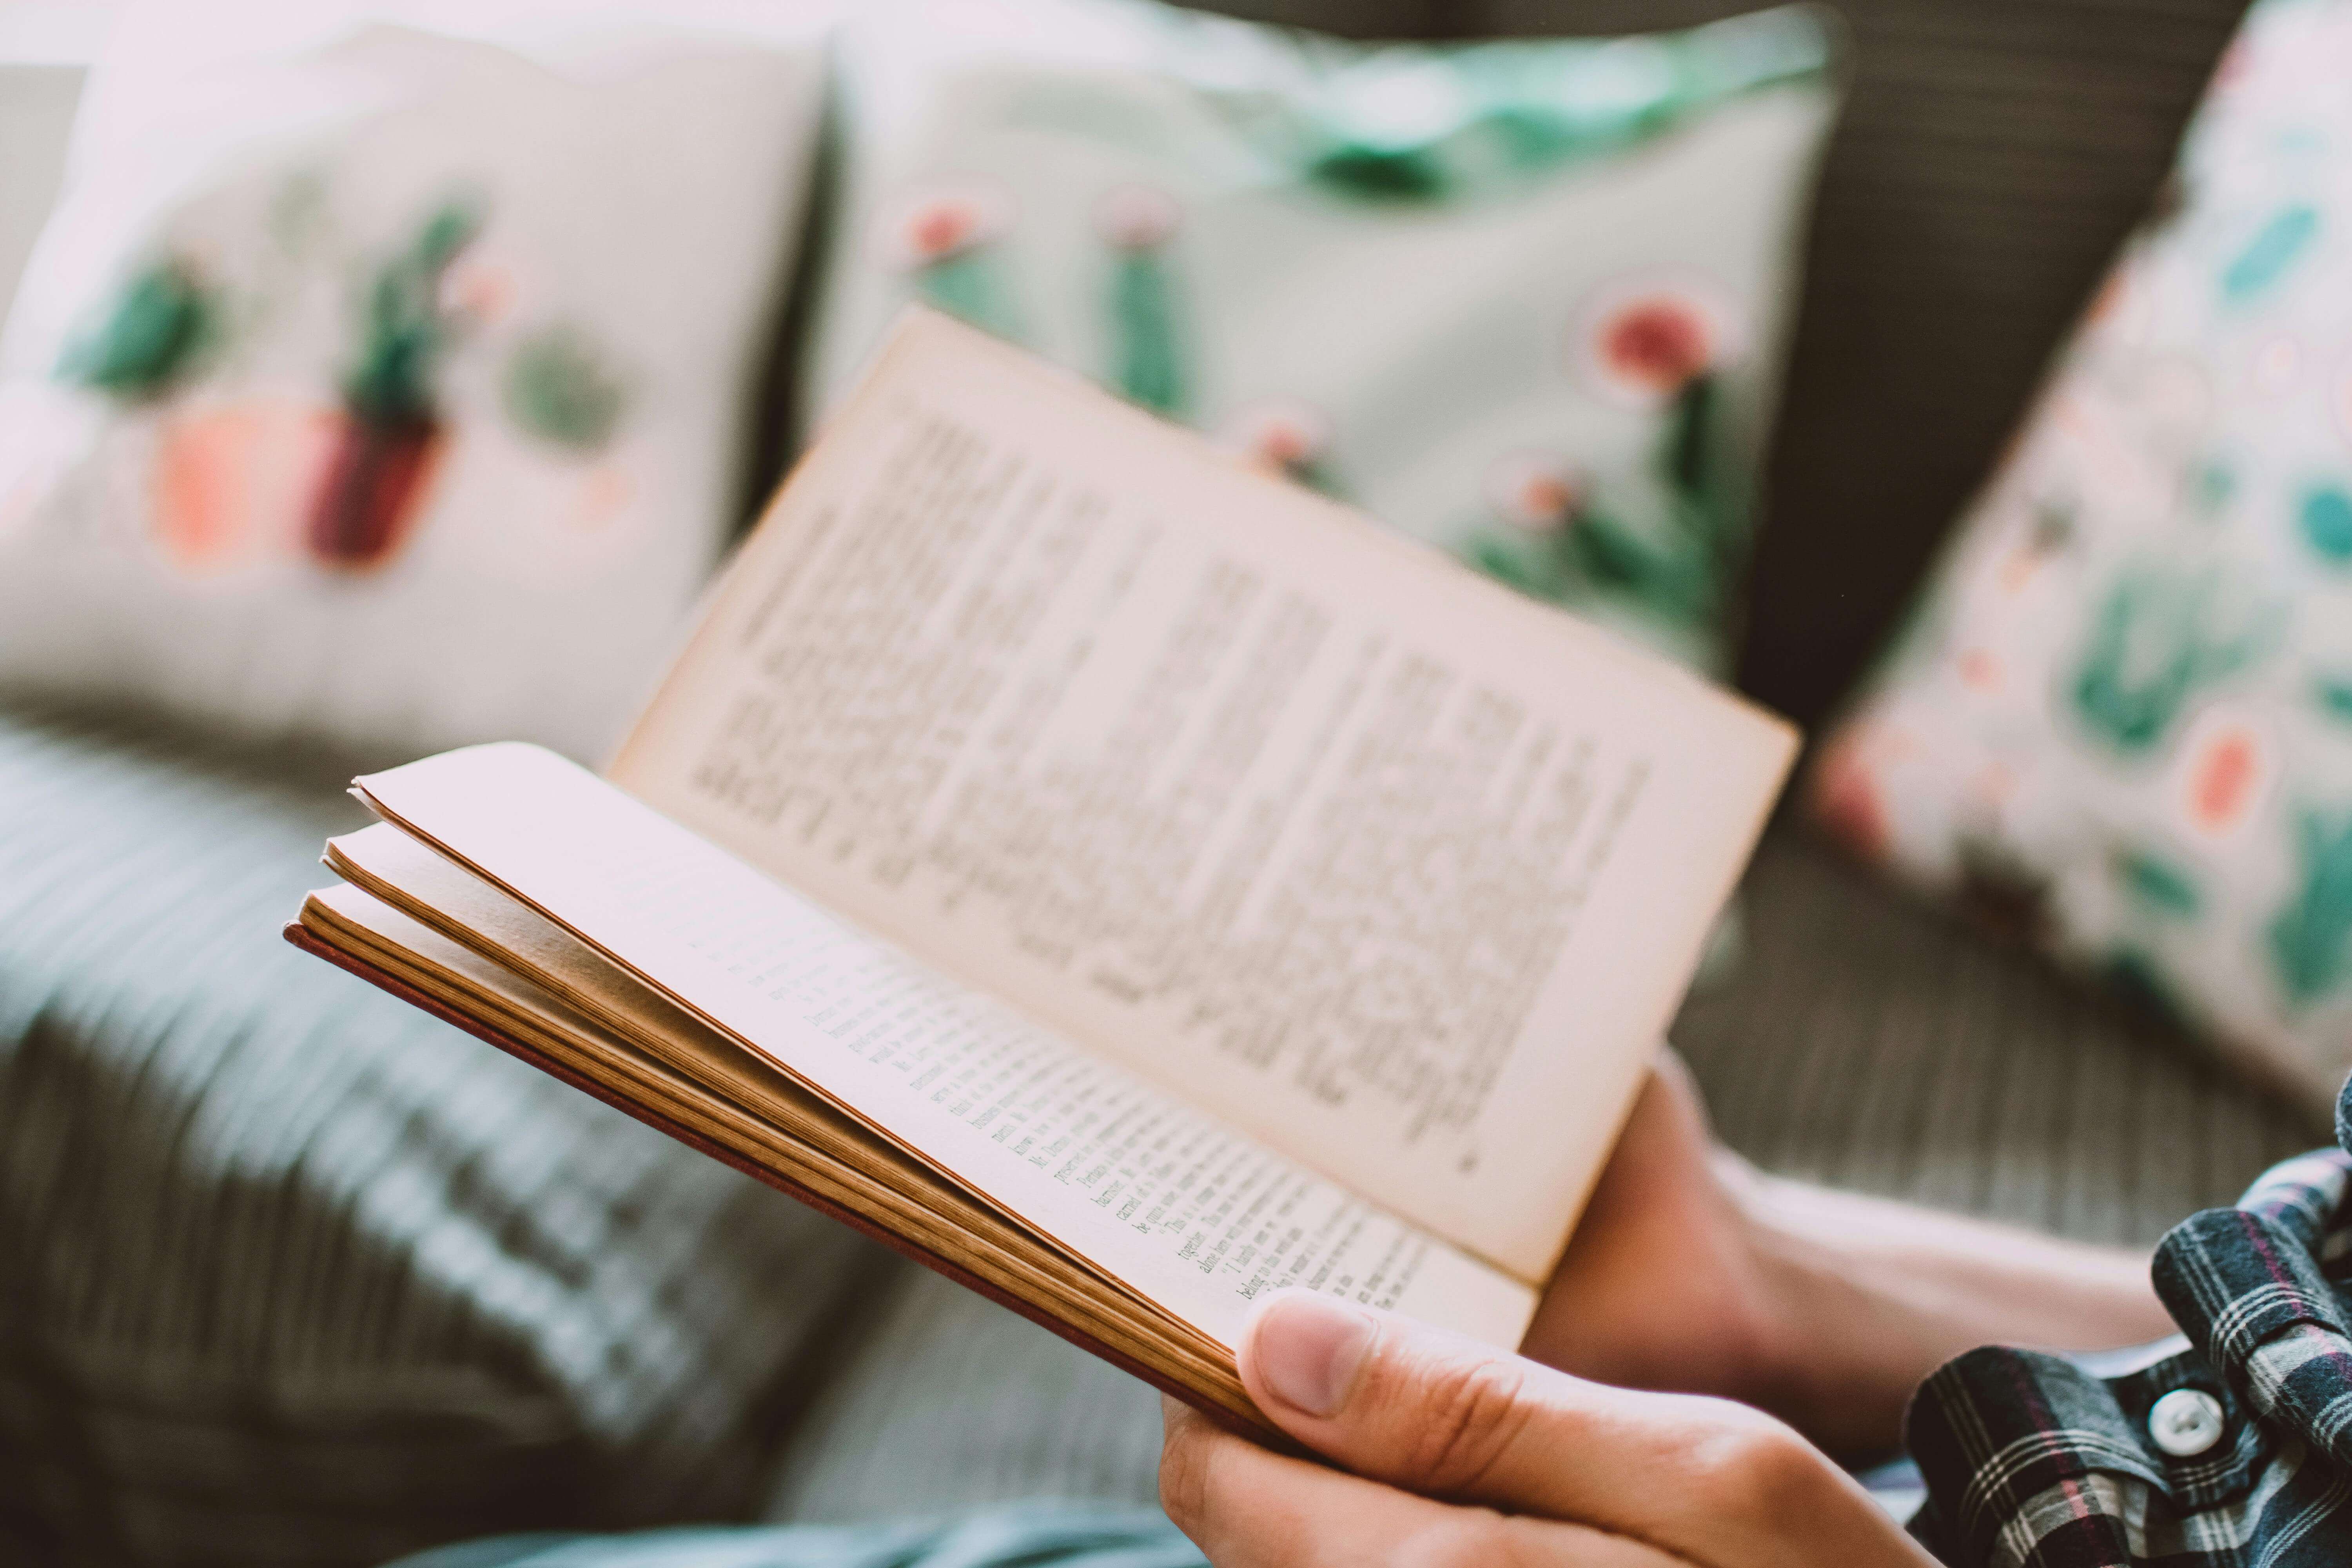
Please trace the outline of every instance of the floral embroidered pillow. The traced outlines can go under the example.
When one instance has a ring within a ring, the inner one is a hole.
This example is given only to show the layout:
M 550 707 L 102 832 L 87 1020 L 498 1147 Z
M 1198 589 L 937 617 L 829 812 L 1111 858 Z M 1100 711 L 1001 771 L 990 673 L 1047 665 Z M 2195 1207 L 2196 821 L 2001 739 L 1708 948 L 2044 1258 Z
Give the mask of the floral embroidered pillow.
M 2157 1006 L 2259 1071 L 2330 1106 L 2352 1062 L 2352 2 L 2260 0 L 2224 58 L 2184 145 L 2168 205 L 2124 251 L 1999 473 L 1966 517 L 1908 631 L 1822 754 L 1811 779 L 1814 805 L 1846 841 L 1907 878 L 1999 911 L 2064 960 Z
M 920 298 L 1082 372 L 1255 461 L 1325 490 L 1536 595 L 1578 609 L 1706 668 L 1725 669 L 1752 523 L 1756 473 L 1776 394 L 1798 233 L 1834 99 L 1825 33 L 1811 10 L 1775 10 L 1685 33 L 1607 40 L 1365 47 L 1120 0 L 1054 0 L 1041 6 L 889 0 L 862 8 L 841 41 L 846 124 L 842 208 L 814 369 L 814 407 L 838 398 L 900 304 Z
M 820 49 L 635 27 L 628 45 L 547 53 L 408 28 L 352 25 L 297 50 L 214 58 L 112 93 L 101 63 L 62 200 L 36 252 L 0 344 L 0 689 L 136 700 L 259 736 L 305 732 L 389 755 L 511 735 L 597 761 L 651 677 L 723 541 L 737 498 L 748 400 L 810 170 L 823 67 Z

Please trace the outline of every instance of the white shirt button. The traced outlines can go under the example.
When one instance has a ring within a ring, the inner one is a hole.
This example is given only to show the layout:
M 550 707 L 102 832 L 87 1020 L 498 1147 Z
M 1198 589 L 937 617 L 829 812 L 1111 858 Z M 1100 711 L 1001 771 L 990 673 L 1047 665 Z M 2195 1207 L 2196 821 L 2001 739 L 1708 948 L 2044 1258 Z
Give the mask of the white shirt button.
M 2213 1395 L 2199 1389 L 2177 1389 L 2158 1398 L 2149 1411 L 2147 1426 L 2151 1438 L 2165 1454 L 2178 1458 L 2190 1458 L 2206 1453 L 2220 1440 L 2226 1424 L 2222 1405 Z

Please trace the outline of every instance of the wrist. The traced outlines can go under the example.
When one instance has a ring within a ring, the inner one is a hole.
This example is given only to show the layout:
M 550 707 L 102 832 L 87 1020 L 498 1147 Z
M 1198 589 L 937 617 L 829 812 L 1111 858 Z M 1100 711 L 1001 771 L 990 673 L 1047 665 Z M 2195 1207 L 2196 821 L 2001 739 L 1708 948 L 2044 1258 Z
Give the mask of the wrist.
M 2061 1352 L 2138 1344 L 2170 1333 L 2174 1325 L 2151 1289 L 2146 1255 L 2084 1245 L 1859 1194 L 1827 1191 L 1734 1166 L 1725 1175 L 1753 1279 L 1754 1342 L 1759 1384 L 1754 1402 L 1791 1422 L 1833 1452 L 1853 1455 L 1889 1450 L 1899 1443 L 1902 1414 L 1917 1384 L 1950 1358 L 1982 1344 L 2000 1343 Z
M 1716 1179 L 1732 1215 L 1746 1287 L 1739 1294 L 1740 1353 L 1748 1374 L 1737 1396 L 1777 1415 L 1817 1438 L 1823 1436 L 1822 1410 L 1839 1394 L 1836 1346 L 1853 1332 L 1851 1289 L 1839 1262 L 1794 1208 L 1802 1190 L 1759 1172 L 1738 1156 L 1719 1150 L 1715 1156 Z

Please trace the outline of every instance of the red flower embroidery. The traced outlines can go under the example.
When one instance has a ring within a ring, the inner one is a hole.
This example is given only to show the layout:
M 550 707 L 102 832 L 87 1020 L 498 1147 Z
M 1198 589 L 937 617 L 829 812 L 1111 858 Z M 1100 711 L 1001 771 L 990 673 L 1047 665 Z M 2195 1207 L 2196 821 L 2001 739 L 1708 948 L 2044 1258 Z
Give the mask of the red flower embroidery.
M 1661 397 L 1670 395 L 1711 364 L 1714 350 L 1712 330 L 1701 313 L 1685 301 L 1665 295 L 1636 300 L 1620 309 L 1601 324 L 1598 347 L 1602 364 L 1607 371 Z
M 1582 310 L 1571 343 L 1570 359 L 1601 391 L 1621 402 L 1651 408 L 1672 399 L 1695 379 L 1731 362 L 1738 350 L 1735 304 L 1722 289 L 1703 279 L 1675 278 L 1628 282 L 1606 289 Z
M 880 246 L 886 264 L 903 269 L 918 268 L 943 261 L 998 237 L 1010 225 L 1011 200 L 992 185 L 974 181 L 934 186 L 919 193 L 904 204 L 881 228 Z

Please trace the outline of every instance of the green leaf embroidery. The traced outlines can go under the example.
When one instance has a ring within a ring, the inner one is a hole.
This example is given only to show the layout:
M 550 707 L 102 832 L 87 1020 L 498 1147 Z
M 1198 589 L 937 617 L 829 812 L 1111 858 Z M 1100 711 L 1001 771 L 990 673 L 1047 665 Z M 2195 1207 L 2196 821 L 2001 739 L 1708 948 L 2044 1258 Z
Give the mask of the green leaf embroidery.
M 974 245 L 921 265 L 916 274 L 917 288 L 926 301 L 943 311 L 1006 341 L 1019 341 L 1011 306 L 986 246 Z
M 1471 563 L 1509 584 L 1554 603 L 1573 603 L 1600 595 L 1630 601 L 1666 625 L 1702 631 L 1711 626 L 1727 603 L 1746 546 L 1735 497 L 1725 479 L 1718 428 L 1722 404 L 1719 379 L 1710 371 L 1693 375 L 1667 404 L 1652 457 L 1662 500 L 1646 528 L 1586 501 L 1551 532 L 1508 537 L 1482 530 L 1473 533 L 1465 552 Z
M 518 426 L 551 443 L 580 452 L 594 451 L 609 440 L 621 417 L 626 400 L 624 387 L 587 334 L 565 324 L 542 329 L 519 343 L 509 363 L 505 388 L 506 407 Z
M 217 335 L 220 313 L 216 298 L 190 261 L 170 257 L 142 268 L 129 279 L 101 324 L 69 345 L 58 364 L 58 376 L 127 400 L 146 401 L 164 397 L 190 376 Z
M 2352 677 L 2321 675 L 2314 678 L 2312 689 L 2314 700 L 2326 715 L 2336 721 L 2352 723 Z
M 1519 542 L 1490 534 L 1473 537 L 1465 552 L 1469 563 L 1499 581 L 1538 598 L 1556 601 L 1563 596 L 1569 585 L 1561 570 L 1562 558 L 1559 551 L 1540 548 L 1540 542 Z
M 1741 95 L 1826 77 L 1830 43 L 1817 17 L 1793 5 L 1640 41 L 1638 45 L 1502 41 L 1418 53 L 1392 47 L 1372 61 L 1318 72 L 1317 90 L 1296 104 L 1267 104 L 1265 94 L 1212 89 L 1209 96 L 1272 162 L 1335 196 L 1378 202 L 1461 200 L 1505 191 L 1663 133 L 1690 116 Z
M 2194 878 L 2185 869 L 2146 850 L 2124 849 L 2114 855 L 2113 867 L 2116 877 L 2140 904 L 2164 914 L 2187 917 L 2198 914 L 2203 900 Z
M 2352 564 L 2352 499 L 2340 488 L 2331 485 L 2315 486 L 2305 495 L 2298 513 L 2302 535 L 2314 551 L 2332 565 Z
M 2352 968 L 2352 814 L 2334 825 L 2315 810 L 2300 813 L 2295 828 L 2301 888 L 2273 921 L 2268 931 L 2273 963 L 2289 997 L 2298 1004 L 2311 1003 L 2339 985 Z
M 1171 417 L 1181 417 L 1188 408 L 1188 392 L 1178 339 L 1171 266 L 1162 247 L 1122 248 L 1114 256 L 1111 291 L 1114 355 L 1111 383 L 1133 402 Z
M 2217 603 L 2217 588 L 2209 574 L 2144 568 L 2127 570 L 2119 576 L 2098 610 L 2072 690 L 2075 712 L 2089 733 L 2127 754 L 2146 752 L 2160 742 L 2197 693 L 2248 666 L 2263 651 L 2264 637 L 2258 616 L 2242 613 L 2235 626 L 2216 625 L 2226 618 Z
M 2223 293 L 2232 300 L 2244 300 L 2269 289 L 2305 252 L 2321 226 L 2318 211 L 2306 204 L 2294 204 L 2275 214 L 2231 263 L 2222 276 Z
M 430 424 L 435 416 L 434 376 L 443 353 L 457 333 L 457 324 L 440 306 L 440 285 L 446 269 L 479 230 L 482 216 L 470 199 L 450 198 L 432 214 L 409 247 L 382 266 L 367 291 L 362 320 L 362 339 L 359 356 L 344 384 L 345 405 L 362 422 L 386 426 Z

